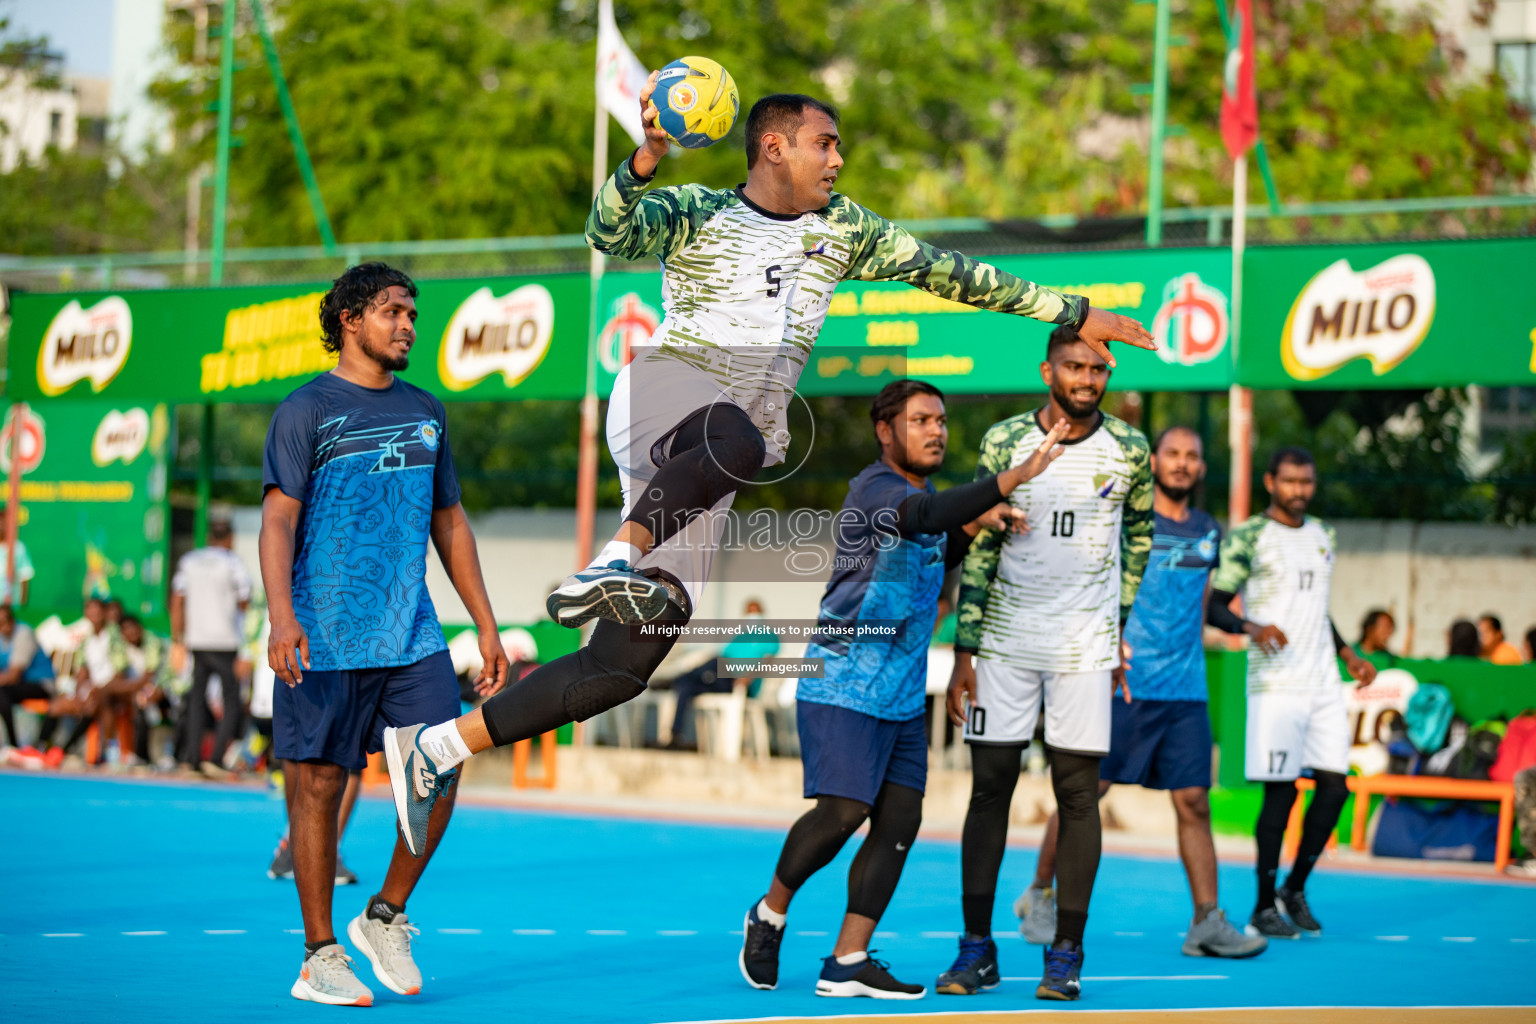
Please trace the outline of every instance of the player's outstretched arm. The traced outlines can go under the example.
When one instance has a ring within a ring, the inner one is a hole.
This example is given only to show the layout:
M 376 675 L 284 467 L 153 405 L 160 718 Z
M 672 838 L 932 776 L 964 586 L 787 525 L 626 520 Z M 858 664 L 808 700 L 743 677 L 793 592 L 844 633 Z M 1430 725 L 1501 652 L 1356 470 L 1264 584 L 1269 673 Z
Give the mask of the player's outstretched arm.
M 1087 298 L 1042 287 L 961 252 L 936 248 L 869 210 L 849 202 L 846 215 L 854 220 L 855 252 L 846 277 L 863 280 L 899 280 L 951 300 L 981 308 L 1074 327 L 1086 342 L 1112 365 L 1116 363 L 1106 344 L 1113 339 L 1147 349 L 1155 347 L 1151 336 L 1137 320 L 1090 308 Z
M 430 529 L 432 540 L 450 580 L 465 606 L 477 631 L 483 667 L 475 682 L 475 690 L 483 696 L 489 696 L 501 690 L 507 683 L 508 662 L 488 596 L 474 536 L 461 504 L 457 503 L 433 511 Z

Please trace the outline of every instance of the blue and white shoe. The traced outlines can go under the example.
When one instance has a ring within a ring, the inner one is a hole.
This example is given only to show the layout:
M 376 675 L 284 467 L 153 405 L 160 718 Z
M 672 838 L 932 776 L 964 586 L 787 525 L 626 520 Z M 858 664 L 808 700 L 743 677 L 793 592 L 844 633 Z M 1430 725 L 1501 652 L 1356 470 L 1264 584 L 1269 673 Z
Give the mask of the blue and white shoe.
M 908 1000 L 921 999 L 927 992 L 923 986 L 901 983 L 889 973 L 888 964 L 867 955 L 865 959 L 850 965 L 840 964 L 835 956 L 827 956 L 815 989 L 817 996 L 838 997 L 869 997 L 879 999 Z
M 435 762 L 419 743 L 420 736 L 426 726 L 422 724 L 408 727 L 384 729 L 383 746 L 402 836 L 410 853 L 415 857 L 423 856 L 427 843 L 428 825 L 432 809 L 438 798 L 456 779 L 455 771 L 438 772 Z
M 1070 939 L 1059 939 L 1044 950 L 1044 971 L 1036 993 L 1037 999 L 1071 1001 L 1077 1000 L 1080 995 L 1080 975 L 1084 955 L 1080 944 Z
M 668 599 L 668 592 L 662 584 L 641 574 L 627 562 L 616 559 L 604 567 L 590 567 L 572 575 L 547 598 L 546 607 L 549 616 L 559 624 L 575 629 L 593 618 L 602 618 L 623 624 L 636 624 L 650 621 L 663 613 Z
M 968 995 L 997 987 L 1001 980 L 997 957 L 997 947 L 991 936 L 980 937 L 967 933 L 960 937 L 958 955 L 950 969 L 938 976 L 934 990 L 939 994 Z

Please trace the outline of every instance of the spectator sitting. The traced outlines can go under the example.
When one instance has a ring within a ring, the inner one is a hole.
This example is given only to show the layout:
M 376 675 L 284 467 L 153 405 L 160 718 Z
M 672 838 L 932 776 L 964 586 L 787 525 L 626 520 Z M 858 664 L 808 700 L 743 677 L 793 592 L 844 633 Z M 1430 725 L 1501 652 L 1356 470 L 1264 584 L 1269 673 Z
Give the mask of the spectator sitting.
M 109 629 L 114 632 L 120 630 L 121 624 L 127 613 L 123 602 L 115 597 L 108 597 L 105 601 L 105 610 Z
M 693 736 L 693 701 L 700 693 L 729 693 L 733 688 L 734 678 L 717 674 L 718 660 L 712 660 L 672 680 L 672 688 L 677 698 L 672 734 L 668 749 L 697 750 L 697 740 Z M 765 629 L 754 631 L 750 625 L 746 627 L 723 648 L 719 659 L 749 659 L 767 657 L 777 653 L 780 644 L 777 636 Z M 764 617 L 763 605 L 757 599 L 749 599 L 743 608 L 746 622 L 761 621 Z
M 1519 650 L 1505 639 L 1500 618 L 1491 614 L 1485 614 L 1479 620 L 1477 626 L 1480 644 L 1480 654 L 1483 659 L 1498 665 L 1521 665 L 1523 661 Z
M 51 699 L 54 670 L 50 659 L 38 644 L 32 626 L 17 621 L 14 611 L 9 604 L 0 604 L 0 719 L 4 728 L 4 744 L 17 745 L 14 709 L 22 701 L 34 699 Z M 32 746 L 15 752 L 16 757 L 41 764 L 41 753 Z
M 113 658 L 116 635 L 107 620 L 105 603 L 101 598 L 93 597 L 86 601 L 84 612 L 90 631 L 73 656 L 72 672 L 56 681 L 57 694 L 52 702 L 49 719 L 45 721 L 39 745 L 50 743 L 58 718 L 74 718 L 75 726 L 63 744 L 46 750 L 45 761 L 48 767 L 59 767 L 69 750 L 83 737 L 108 702 L 105 688 L 114 681 L 118 673 Z
M 132 698 L 136 737 L 134 754 L 140 762 L 149 763 L 153 761 L 149 747 L 151 725 L 171 721 L 172 702 L 170 696 L 172 690 L 169 643 L 164 638 L 147 630 L 136 616 L 126 614 L 120 622 L 120 640 L 115 657 L 120 667 L 117 682 L 113 685 Z
M 1356 653 L 1365 658 L 1376 658 L 1386 665 L 1390 665 L 1396 661 L 1396 656 L 1388 649 L 1387 645 L 1395 632 L 1395 620 L 1389 611 L 1377 608 L 1367 612 L 1362 622 L 1360 639 L 1354 646 Z
M 18 538 L 15 544 L 15 567 L 16 593 L 12 593 L 10 580 L 5 570 L 9 557 L 9 546 L 3 542 L 8 530 L 8 509 L 0 504 L 0 605 L 27 605 L 29 596 L 30 582 L 34 577 L 35 571 L 25 544 Z
M 1477 627 L 1470 621 L 1465 619 L 1459 619 L 1451 624 L 1448 636 L 1448 650 L 1447 657 L 1459 657 L 1478 658 L 1481 653 L 1481 646 Z

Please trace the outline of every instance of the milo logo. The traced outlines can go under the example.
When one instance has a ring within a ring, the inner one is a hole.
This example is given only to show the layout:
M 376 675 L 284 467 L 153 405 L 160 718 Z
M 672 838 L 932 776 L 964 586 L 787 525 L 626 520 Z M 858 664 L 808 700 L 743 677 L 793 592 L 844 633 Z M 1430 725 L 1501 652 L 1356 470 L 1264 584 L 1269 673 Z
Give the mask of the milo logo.
M 39 388 L 44 395 L 53 396 L 61 394 L 80 381 L 89 379 L 93 391 L 99 392 L 121 371 L 129 354 L 132 337 L 132 316 L 127 302 L 119 296 L 110 296 L 85 309 L 77 300 L 72 300 L 58 312 L 48 326 L 38 357 L 37 371 Z

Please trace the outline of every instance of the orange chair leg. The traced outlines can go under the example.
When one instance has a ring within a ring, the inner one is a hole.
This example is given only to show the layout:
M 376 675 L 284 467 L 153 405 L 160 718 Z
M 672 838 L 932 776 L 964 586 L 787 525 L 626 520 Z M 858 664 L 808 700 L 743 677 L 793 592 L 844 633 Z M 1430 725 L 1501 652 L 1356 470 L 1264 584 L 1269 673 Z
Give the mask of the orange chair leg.
M 94 719 L 88 727 L 85 739 L 85 759 L 88 765 L 94 765 L 98 762 L 101 749 L 100 727 L 99 722 Z
M 384 756 L 382 752 L 377 752 L 369 755 L 367 762 L 361 776 L 361 784 L 366 787 L 379 785 L 388 782 L 388 775 L 385 767 Z
M 512 783 L 514 788 L 524 789 L 532 787 L 551 789 L 555 788 L 556 780 L 556 764 L 557 732 L 551 731 L 543 734 L 539 737 L 543 771 L 538 778 L 530 778 L 528 770 L 531 757 L 532 739 L 527 739 L 516 742 L 513 746 L 513 774 Z

